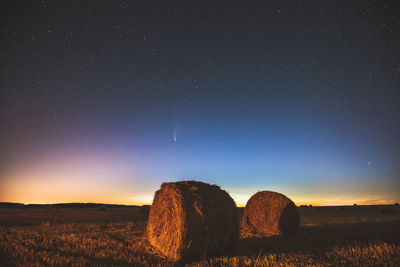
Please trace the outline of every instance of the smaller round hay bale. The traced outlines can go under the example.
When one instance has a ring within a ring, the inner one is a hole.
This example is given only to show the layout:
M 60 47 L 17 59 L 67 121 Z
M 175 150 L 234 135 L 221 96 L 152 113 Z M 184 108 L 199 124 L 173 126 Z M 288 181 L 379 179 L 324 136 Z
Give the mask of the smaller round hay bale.
M 150 209 L 146 233 L 148 242 L 159 255 L 172 261 L 200 258 L 226 252 L 233 248 L 239 236 L 239 226 L 237 210 L 234 202 L 227 192 L 221 189 L 217 186 L 195 181 L 182 181 L 180 182 L 162 183 L 161 188 L 155 194 L 153 202 Z
M 288 198 L 284 195 L 276 192 L 268 191 L 260 191 L 252 196 L 248 201 L 244 210 L 244 214 L 242 220 L 242 235 L 246 237 L 252 236 L 263 237 L 277 235 L 290 235 L 295 233 L 299 227 L 299 215 L 295 204 Z

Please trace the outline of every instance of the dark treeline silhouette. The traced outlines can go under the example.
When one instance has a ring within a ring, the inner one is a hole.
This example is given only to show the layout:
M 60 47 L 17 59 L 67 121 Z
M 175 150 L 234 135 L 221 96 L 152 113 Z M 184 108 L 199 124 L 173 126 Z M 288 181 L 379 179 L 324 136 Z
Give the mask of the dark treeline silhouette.
M 139 207 L 136 205 L 131 205 L 113 204 L 91 203 L 67 203 L 45 204 L 28 204 L 8 202 L 0 202 L 0 208 L 52 208 L 50 207 L 59 208 L 90 208 L 103 207 L 107 208 L 107 207 L 112 208 L 135 207 Z

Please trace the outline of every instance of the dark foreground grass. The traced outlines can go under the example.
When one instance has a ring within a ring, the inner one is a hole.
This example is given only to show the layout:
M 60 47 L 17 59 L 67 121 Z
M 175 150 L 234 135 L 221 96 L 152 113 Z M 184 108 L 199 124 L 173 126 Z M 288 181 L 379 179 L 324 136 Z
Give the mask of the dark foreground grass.
M 35 212 L 43 214 L 43 209 L 20 210 L 20 212 L 0 209 L 0 215 L 15 213 L 14 226 L 11 216 L 2 216 L 8 220 L 0 220 L 0 266 L 50 265 L 55 266 L 86 266 L 90 265 L 103 266 L 138 265 L 169 265 L 169 263 L 158 258 L 150 251 L 142 237 L 146 224 L 146 216 L 137 208 L 126 208 L 103 209 L 95 208 L 72 210 L 68 208 L 56 210 L 49 209 L 42 222 Z M 329 207 L 299 208 L 301 219 L 301 229 L 295 237 L 267 238 L 241 238 L 233 253 L 182 263 L 189 266 L 248 266 L 311 265 L 320 266 L 345 265 L 374 266 L 379 265 L 400 266 L 400 208 L 395 206 L 359 206 L 355 207 Z M 20 223 L 21 213 L 36 218 L 31 225 L 26 219 L 23 224 Z M 392 210 L 382 212 L 383 208 Z

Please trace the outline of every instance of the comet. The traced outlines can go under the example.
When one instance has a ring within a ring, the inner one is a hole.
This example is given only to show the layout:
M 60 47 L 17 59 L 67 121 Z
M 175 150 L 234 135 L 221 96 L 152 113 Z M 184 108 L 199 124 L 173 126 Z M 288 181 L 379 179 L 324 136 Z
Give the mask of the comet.
M 177 142 L 178 130 L 176 126 L 175 126 L 173 130 L 173 141 L 174 143 Z

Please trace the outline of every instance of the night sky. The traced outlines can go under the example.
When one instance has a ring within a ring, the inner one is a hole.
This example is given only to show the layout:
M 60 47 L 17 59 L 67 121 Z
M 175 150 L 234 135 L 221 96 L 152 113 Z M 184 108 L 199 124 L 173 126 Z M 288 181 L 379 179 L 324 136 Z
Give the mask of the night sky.
M 394 1 L 267 1 L 235 3 L 219 1 L 207 6 L 204 2 L 178 1 L 25 1 L 6 0 L 0 3 L 0 87 L 1 91 L 0 158 L 0 201 L 32 203 L 87 202 L 138 204 L 150 203 L 154 193 L 164 181 L 194 179 L 217 184 L 228 191 L 239 205 L 244 205 L 250 196 L 259 190 L 272 190 L 286 194 L 297 204 L 329 205 L 394 203 L 400 200 L 400 17 Z

